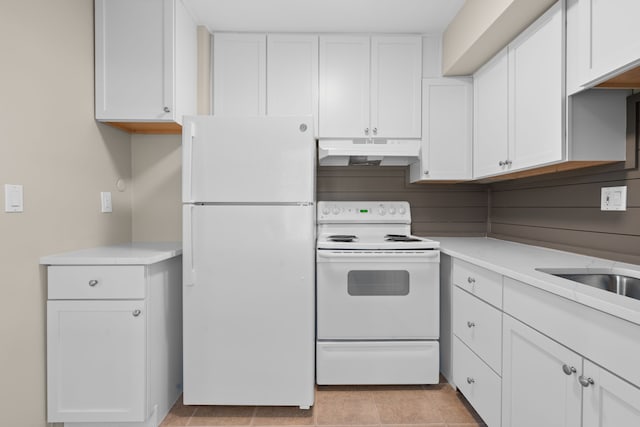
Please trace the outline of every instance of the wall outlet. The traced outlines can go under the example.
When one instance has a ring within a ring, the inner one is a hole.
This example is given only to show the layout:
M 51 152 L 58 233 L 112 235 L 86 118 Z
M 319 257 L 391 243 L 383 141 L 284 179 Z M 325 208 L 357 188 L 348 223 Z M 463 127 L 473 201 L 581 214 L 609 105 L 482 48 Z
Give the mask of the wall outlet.
M 605 187 L 601 188 L 601 211 L 626 211 L 627 201 L 627 186 L 620 186 L 618 187 Z
M 4 188 L 5 192 L 5 212 L 15 213 L 24 212 L 23 195 L 23 186 L 19 185 L 5 184 Z
M 101 212 L 104 213 L 111 213 L 113 210 L 112 205 L 112 201 L 111 192 L 101 192 Z

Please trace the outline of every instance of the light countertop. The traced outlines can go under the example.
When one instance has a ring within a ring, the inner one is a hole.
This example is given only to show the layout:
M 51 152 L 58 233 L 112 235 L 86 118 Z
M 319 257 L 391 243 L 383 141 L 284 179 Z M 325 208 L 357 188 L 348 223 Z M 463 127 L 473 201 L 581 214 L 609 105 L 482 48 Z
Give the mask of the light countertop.
M 132 243 L 109 246 L 96 247 L 75 251 L 45 256 L 40 258 L 40 264 L 47 265 L 150 265 L 182 254 L 182 244 L 178 242 L 136 242 Z
M 495 239 L 479 237 L 428 237 L 440 242 L 443 253 L 491 270 L 500 274 L 618 317 L 640 325 L 640 301 L 541 272 L 535 269 L 560 268 L 586 268 L 598 272 L 605 272 L 615 268 L 616 272 L 635 277 L 640 277 L 640 266 L 529 245 Z

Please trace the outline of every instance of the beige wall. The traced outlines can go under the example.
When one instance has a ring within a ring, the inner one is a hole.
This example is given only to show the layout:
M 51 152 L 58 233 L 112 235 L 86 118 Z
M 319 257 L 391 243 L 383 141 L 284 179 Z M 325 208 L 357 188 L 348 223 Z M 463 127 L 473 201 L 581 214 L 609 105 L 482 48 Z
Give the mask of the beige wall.
M 132 220 L 134 241 L 181 241 L 181 135 L 132 135 L 133 201 L 133 215 Z
M 464 5 L 443 34 L 443 51 L 442 66 L 444 75 L 469 75 L 482 65 L 553 4 L 557 1 L 555 0 L 467 0 Z
M 45 355 L 45 319 L 46 289 L 44 268 L 38 265 L 39 256 L 98 245 L 129 241 L 131 237 L 131 191 L 118 192 L 115 184 L 119 177 L 130 183 L 131 175 L 130 137 L 126 134 L 96 123 L 94 119 L 93 48 L 93 2 L 86 0 L 0 1 L 0 100 L 0 198 L 2 205 L 0 212 L 0 349 L 0 426 L 37 427 L 46 426 Z M 6 183 L 24 185 L 25 212 L 18 214 L 4 213 L 4 187 Z M 112 191 L 114 214 L 100 214 L 99 191 Z

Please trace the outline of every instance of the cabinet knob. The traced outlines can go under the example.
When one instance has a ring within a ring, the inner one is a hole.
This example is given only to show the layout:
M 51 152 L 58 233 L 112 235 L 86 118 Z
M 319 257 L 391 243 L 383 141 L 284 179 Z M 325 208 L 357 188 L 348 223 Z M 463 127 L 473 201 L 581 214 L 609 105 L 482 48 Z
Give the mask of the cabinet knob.
M 471 384 L 475 383 L 475 382 L 474 378 L 468 377 L 467 376 L 466 380 L 468 384 Z
M 374 135 L 377 135 L 378 130 L 376 130 L 378 129 L 374 127 L 373 130 L 372 129 Z
M 424 175 L 429 175 L 429 171 L 427 170 L 425 170 L 424 173 Z
M 369 135 L 369 128 L 365 128 L 364 130 L 364 134 L 367 135 Z
M 132 312 L 132 314 L 135 318 L 136 317 L 140 316 L 141 312 L 141 310 L 137 309 Z
M 475 323 L 471 321 L 467 321 L 467 324 L 468 328 L 472 328 L 476 326 L 476 324 Z
M 506 165 L 506 162 L 503 161 L 499 161 L 499 166 L 501 166 L 501 167 Z
M 512 163 L 512 161 L 510 160 L 506 160 L 504 163 L 505 165 L 510 166 Z
M 580 375 L 578 379 L 579 383 L 585 388 L 589 386 L 589 385 L 593 385 L 595 383 L 593 379 L 589 377 L 589 378 L 586 377 L 582 375 Z
M 467 280 L 469 284 L 471 284 L 475 283 L 476 279 L 470 276 L 469 276 Z
M 98 280 L 94 279 L 90 280 L 89 279 L 88 285 L 89 283 L 89 286 L 93 287 L 97 285 L 98 284 Z
M 572 366 L 566 365 L 568 364 L 563 364 L 562 368 L 564 373 L 567 375 L 571 375 L 576 372 L 576 368 Z
M 170 113 L 171 111 L 169 107 L 165 106 L 163 109 L 164 112 L 166 113 Z

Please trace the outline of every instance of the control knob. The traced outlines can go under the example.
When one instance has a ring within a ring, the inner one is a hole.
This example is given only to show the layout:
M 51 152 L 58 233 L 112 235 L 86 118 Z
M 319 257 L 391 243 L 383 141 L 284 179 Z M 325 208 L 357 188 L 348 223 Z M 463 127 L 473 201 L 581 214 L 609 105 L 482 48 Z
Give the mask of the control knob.
M 334 215 L 338 215 L 340 213 L 340 209 L 336 206 L 334 208 L 333 206 L 332 212 Z
M 385 210 L 384 206 L 380 206 L 378 210 L 379 215 L 384 216 L 386 214 L 386 210 Z
M 394 207 L 390 207 L 388 210 L 389 214 L 394 215 L 396 212 L 396 208 Z
M 324 215 L 328 215 L 330 212 L 330 211 L 329 207 L 323 207 L 322 212 Z
M 399 206 L 398 212 L 400 215 L 404 215 L 406 212 L 406 208 L 402 206 L 400 208 Z

